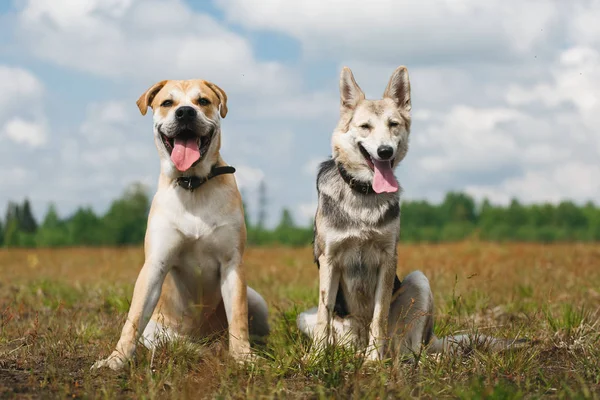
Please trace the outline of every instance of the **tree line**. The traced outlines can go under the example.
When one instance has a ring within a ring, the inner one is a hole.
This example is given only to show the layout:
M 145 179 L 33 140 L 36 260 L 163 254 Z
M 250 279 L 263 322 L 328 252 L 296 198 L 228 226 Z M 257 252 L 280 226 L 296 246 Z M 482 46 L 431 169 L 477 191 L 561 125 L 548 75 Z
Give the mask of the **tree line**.
M 493 205 L 487 199 L 478 205 L 467 193 L 449 192 L 441 203 L 433 204 L 425 200 L 413 201 L 403 201 L 401 205 L 401 228 L 400 241 L 405 242 L 437 242 L 473 239 L 492 241 L 518 241 L 541 242 L 572 241 L 600 241 L 600 208 L 589 202 L 580 206 L 571 201 L 564 201 L 558 204 L 542 204 L 524 205 L 514 198 L 508 206 Z M 121 197 L 113 201 L 107 212 L 99 216 L 89 207 L 81 207 L 65 219 L 59 216 L 54 205 L 50 205 L 42 221 L 37 222 L 32 212 L 30 202 L 26 199 L 21 203 L 9 202 L 4 219 L 0 219 L 0 246 L 9 247 L 121 246 L 138 245 L 143 242 L 150 203 L 150 198 L 145 187 L 136 183 L 125 190 Z M 266 185 L 259 185 L 257 217 L 253 222 L 249 210 L 245 207 L 248 244 L 260 246 L 273 245 L 306 246 L 312 242 L 313 225 L 303 226 L 296 223 L 289 209 L 283 209 L 277 225 L 271 229 L 266 228 L 267 204 Z

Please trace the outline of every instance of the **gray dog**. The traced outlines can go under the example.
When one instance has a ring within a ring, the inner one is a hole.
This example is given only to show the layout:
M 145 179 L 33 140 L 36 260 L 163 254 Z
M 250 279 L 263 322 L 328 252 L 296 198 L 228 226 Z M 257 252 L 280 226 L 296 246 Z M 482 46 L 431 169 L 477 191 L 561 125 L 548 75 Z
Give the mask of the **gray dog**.
M 313 351 L 319 352 L 328 342 L 366 349 L 367 360 L 381 360 L 388 349 L 397 354 L 419 354 L 424 344 L 430 353 L 477 344 L 485 344 L 494 349 L 509 348 L 514 341 L 481 336 L 474 338 L 464 335 L 436 338 L 433 334 L 433 298 L 428 279 L 421 271 L 412 272 L 401 283 L 396 274 L 397 260 L 397 243 L 400 225 L 399 186 L 393 171 L 407 154 L 411 120 L 410 86 L 407 68 L 402 66 L 394 71 L 381 100 L 367 100 L 348 67 L 342 70 L 340 83 L 341 101 L 341 117 L 332 137 L 332 159 L 321 164 L 317 179 L 318 202 L 314 230 L 314 257 L 319 269 L 319 306 L 300 314 L 297 321 L 300 330 L 314 340 Z

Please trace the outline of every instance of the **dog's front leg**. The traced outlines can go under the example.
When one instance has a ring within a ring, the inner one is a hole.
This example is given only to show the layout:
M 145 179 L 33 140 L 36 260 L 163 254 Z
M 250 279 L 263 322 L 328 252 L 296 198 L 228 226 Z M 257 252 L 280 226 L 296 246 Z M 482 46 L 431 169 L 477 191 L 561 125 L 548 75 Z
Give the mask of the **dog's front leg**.
M 149 220 L 145 243 L 145 262 L 139 274 L 135 284 L 131 303 L 126 322 L 123 327 L 120 338 L 113 353 L 107 358 L 96 362 L 92 368 L 98 368 L 107 366 L 114 370 L 120 369 L 133 355 L 137 343 L 154 311 L 162 291 L 162 286 L 167 274 L 172 266 L 171 262 L 181 243 L 181 238 L 178 232 L 170 229 L 159 217 Z
M 167 264 L 163 262 L 149 260 L 145 262 L 135 283 L 131 306 L 119 340 L 114 351 L 108 358 L 96 362 L 92 368 L 100 368 L 106 366 L 114 370 L 118 370 L 132 357 L 135 350 L 137 341 L 144 330 L 155 308 L 161 293 L 162 286 L 168 270 Z
M 340 271 L 331 263 L 325 255 L 321 255 L 319 258 L 319 295 L 317 315 L 317 320 L 314 333 L 314 345 L 317 350 L 321 350 L 329 343 L 331 343 L 333 334 L 331 325 L 334 307 L 340 279 Z
M 247 290 L 247 286 L 241 264 L 241 254 L 236 253 L 229 259 L 223 262 L 221 266 L 221 292 L 228 322 L 229 340 L 229 349 L 230 353 L 236 360 L 241 361 L 252 358 L 252 354 L 249 342 L 248 313 Z
M 389 257 L 382 263 L 378 273 L 375 297 L 375 304 L 372 321 L 371 321 L 369 337 L 369 346 L 367 350 L 367 360 L 371 361 L 382 360 L 385 348 L 389 313 L 394 279 L 396 271 L 396 254 L 394 251 L 394 255 Z

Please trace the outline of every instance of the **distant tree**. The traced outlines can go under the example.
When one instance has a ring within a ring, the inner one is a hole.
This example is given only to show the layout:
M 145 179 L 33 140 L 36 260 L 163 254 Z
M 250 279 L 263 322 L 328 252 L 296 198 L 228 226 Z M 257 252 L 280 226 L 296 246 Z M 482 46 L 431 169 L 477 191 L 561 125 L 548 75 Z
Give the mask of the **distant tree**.
M 60 220 L 55 205 L 51 203 L 44 219 L 41 225 L 36 232 L 35 237 L 36 243 L 38 247 L 50 247 L 65 246 L 69 244 L 69 236 L 67 228 L 64 222 Z
M 544 227 L 549 227 L 554 224 L 555 216 L 555 208 L 552 204 L 547 203 L 543 204 L 535 204 L 529 207 L 527 211 L 529 219 L 529 223 L 533 226 L 537 228 Z
M 101 221 L 90 207 L 80 207 L 75 213 L 66 223 L 66 227 L 68 234 L 68 245 L 77 246 L 95 246 L 105 244 L 102 235 L 102 226 Z
M 55 228 L 59 226 L 60 226 L 61 222 L 57 212 L 56 209 L 55 204 L 51 203 L 48 208 L 48 210 L 44 219 L 42 223 L 42 227 L 47 228 Z
M 257 226 L 256 224 L 257 229 L 262 230 L 265 228 L 266 221 L 267 215 L 267 206 L 268 204 L 266 183 L 262 179 L 258 188 L 258 207 Z
M 150 202 L 146 187 L 139 183 L 135 183 L 127 188 L 121 198 L 114 201 L 109 210 L 102 220 L 104 228 L 103 237 L 103 242 L 112 245 L 130 245 L 142 243 L 144 239 Z
M 600 241 L 600 208 L 589 201 L 582 207 L 570 201 L 564 201 L 557 205 L 547 204 L 524 205 L 514 198 L 508 206 L 493 205 L 487 198 L 479 205 L 466 193 L 449 192 L 442 203 L 432 204 L 426 201 L 403 201 L 401 205 L 401 240 L 407 242 L 429 242 L 461 240 L 472 237 L 495 241 L 535 241 L 542 242 L 565 241 Z M 121 197 L 113 201 L 108 211 L 101 218 L 89 207 L 81 207 L 69 218 L 61 220 L 54 205 L 50 204 L 47 212 L 40 226 L 36 223 L 28 198 L 21 203 L 10 202 L 7 207 L 4 220 L 0 222 L 0 245 L 8 247 L 42 247 L 90 245 L 136 245 L 143 242 L 150 201 L 145 186 L 134 184 L 127 188 Z M 267 208 L 267 188 L 264 180 L 258 187 L 257 224 L 251 227 L 247 206 L 243 200 L 244 216 L 247 225 L 248 245 L 279 245 L 302 246 L 310 244 L 313 235 L 312 226 L 297 226 L 290 209 L 283 209 L 276 229 L 266 230 Z M 242 199 L 246 198 L 242 192 Z
M 600 208 L 596 207 L 591 201 L 585 204 L 583 209 L 588 225 L 587 233 L 586 238 L 588 240 L 600 241 Z
M 476 221 L 475 203 L 472 197 L 464 193 L 450 192 L 447 193 L 443 202 L 441 205 L 441 211 L 445 222 L 458 223 L 475 223 Z
M 4 232 L 4 238 L 3 242 L 5 247 L 16 247 L 20 246 L 18 220 L 15 218 L 10 218 L 7 223 Z
M 308 244 L 312 239 L 313 231 L 311 226 L 305 227 L 297 227 L 293 219 L 292 214 L 288 208 L 284 208 L 278 225 L 273 233 L 274 234 L 273 241 L 280 244 L 295 246 L 302 246 Z
M 29 200 L 25 199 L 23 204 L 19 211 L 21 211 L 18 216 L 19 220 L 19 227 L 20 231 L 27 233 L 34 233 L 37 229 L 38 225 L 32 212 Z
M 7 247 L 19 246 L 19 218 L 20 212 L 18 203 L 10 202 L 7 205 L 5 216 L 5 223 L 3 231 L 3 245 Z
M 563 201 L 557 206 L 555 214 L 556 224 L 558 227 L 575 230 L 578 229 L 587 229 L 587 221 L 584 209 L 579 207 L 571 201 Z
M 16 220 L 18 225 L 19 216 L 20 214 L 19 205 L 16 203 L 12 202 L 8 202 L 4 220 L 7 227 L 12 220 Z
M 416 228 L 428 226 L 439 227 L 442 223 L 442 217 L 439 208 L 431 204 L 424 200 L 419 201 L 403 201 L 401 205 L 401 223 L 403 228 L 414 227 Z
M 282 211 L 282 215 L 279 223 L 277 229 L 288 229 L 295 228 L 295 224 L 291 213 L 286 207 Z
M 528 224 L 528 216 L 527 209 L 521 205 L 521 204 L 517 199 L 513 198 L 511 201 L 506 213 L 505 222 L 513 228 L 523 226 Z

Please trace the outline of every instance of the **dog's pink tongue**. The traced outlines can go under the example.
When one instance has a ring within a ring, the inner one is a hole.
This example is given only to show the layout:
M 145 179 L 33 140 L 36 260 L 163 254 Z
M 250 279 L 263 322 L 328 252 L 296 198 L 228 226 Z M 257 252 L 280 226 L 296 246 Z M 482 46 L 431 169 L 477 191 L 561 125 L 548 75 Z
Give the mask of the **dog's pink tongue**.
M 180 138 L 175 138 L 173 150 L 171 154 L 171 158 L 176 167 L 180 171 L 187 171 L 200 157 L 200 152 L 196 137 L 186 139 Z
M 373 159 L 374 167 L 373 190 L 377 193 L 383 193 L 385 192 L 390 193 L 398 191 L 398 183 L 394 175 L 392 170 L 390 161 L 378 161 Z

